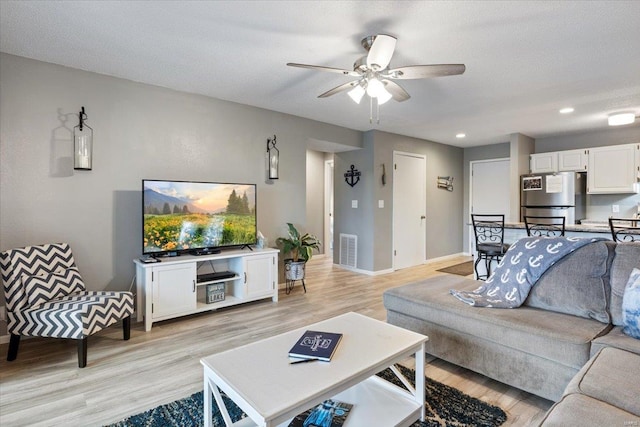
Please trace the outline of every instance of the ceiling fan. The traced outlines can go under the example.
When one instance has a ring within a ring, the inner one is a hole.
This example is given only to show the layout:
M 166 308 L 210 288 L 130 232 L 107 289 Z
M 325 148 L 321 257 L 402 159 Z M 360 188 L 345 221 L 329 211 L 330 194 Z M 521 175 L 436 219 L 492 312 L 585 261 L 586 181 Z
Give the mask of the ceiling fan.
M 396 37 L 384 34 L 366 37 L 360 42 L 369 53 L 355 61 L 352 71 L 342 69 L 320 66 L 295 63 L 286 63 L 290 66 L 343 74 L 359 79 L 342 84 L 319 95 L 318 98 L 325 98 L 347 90 L 350 97 L 359 104 L 365 93 L 380 106 L 392 98 L 399 102 L 405 101 L 411 97 L 402 87 L 392 80 L 413 79 L 419 79 L 463 74 L 466 68 L 464 64 L 449 64 L 415 65 L 390 69 L 389 64 L 396 46 Z

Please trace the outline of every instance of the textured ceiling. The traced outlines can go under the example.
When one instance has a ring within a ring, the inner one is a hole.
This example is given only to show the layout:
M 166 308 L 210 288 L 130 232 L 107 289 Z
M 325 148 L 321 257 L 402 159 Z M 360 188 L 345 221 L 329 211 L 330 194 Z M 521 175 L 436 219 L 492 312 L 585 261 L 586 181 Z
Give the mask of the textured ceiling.
M 437 1 L 103 1 L 0 1 L 0 51 L 7 53 L 141 82 L 274 110 L 363 131 L 374 129 L 461 146 L 474 146 L 508 141 L 511 133 L 519 132 L 536 138 L 605 128 L 607 114 L 626 110 L 640 114 L 640 1 Z M 344 92 L 322 100 L 316 96 L 351 79 L 343 75 L 286 67 L 287 61 L 350 69 L 355 60 L 366 53 L 359 43 L 363 36 L 387 33 L 399 39 L 390 67 L 420 64 L 463 63 L 468 67 L 464 75 L 422 80 L 398 81 L 413 97 L 404 103 L 390 101 L 380 107 L 380 124 L 369 124 L 369 103 L 354 104 Z M 576 108 L 573 114 L 560 115 L 557 110 L 568 105 Z M 459 131 L 468 134 L 464 141 L 454 138 Z

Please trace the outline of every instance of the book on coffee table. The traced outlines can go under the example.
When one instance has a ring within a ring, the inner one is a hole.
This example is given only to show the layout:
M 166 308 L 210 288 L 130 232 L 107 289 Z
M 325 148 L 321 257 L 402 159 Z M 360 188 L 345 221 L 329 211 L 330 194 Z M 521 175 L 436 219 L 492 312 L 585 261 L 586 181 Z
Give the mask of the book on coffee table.
M 343 335 L 340 333 L 335 333 L 307 330 L 294 345 L 289 352 L 289 357 L 305 359 L 315 359 L 323 361 L 330 361 Z
M 289 425 L 289 427 L 339 427 L 343 425 L 353 406 L 352 404 L 339 401 L 333 399 L 329 399 L 313 408 L 308 410 L 296 416 Z

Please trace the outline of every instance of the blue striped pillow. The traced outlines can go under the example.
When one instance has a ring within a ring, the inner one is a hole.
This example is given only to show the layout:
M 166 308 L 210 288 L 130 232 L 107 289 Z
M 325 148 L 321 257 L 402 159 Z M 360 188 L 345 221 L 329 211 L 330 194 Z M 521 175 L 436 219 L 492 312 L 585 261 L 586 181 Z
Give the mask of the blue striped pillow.
M 623 332 L 627 335 L 640 339 L 640 269 L 634 268 L 630 275 L 629 279 L 627 283 L 623 297 L 622 308 Z
M 59 270 L 55 272 L 37 276 L 27 276 L 22 278 L 23 283 L 28 302 L 30 306 L 36 306 L 54 299 L 64 297 L 76 292 L 85 290 L 85 286 L 77 268 L 71 268 Z

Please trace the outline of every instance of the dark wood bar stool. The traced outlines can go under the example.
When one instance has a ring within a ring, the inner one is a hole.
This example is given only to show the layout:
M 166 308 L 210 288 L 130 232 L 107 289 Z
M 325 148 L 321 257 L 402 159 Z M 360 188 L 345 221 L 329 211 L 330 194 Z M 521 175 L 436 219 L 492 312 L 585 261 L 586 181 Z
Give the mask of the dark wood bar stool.
M 475 237 L 477 258 L 474 264 L 476 279 L 481 280 L 486 280 L 491 274 L 491 263 L 494 261 L 499 262 L 507 251 L 510 245 L 504 243 L 504 214 L 471 214 Z M 486 270 L 486 275 L 480 276 L 477 269 L 478 264 L 484 259 Z

